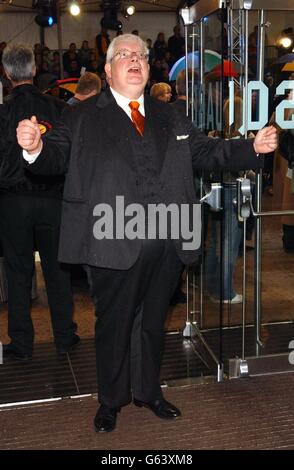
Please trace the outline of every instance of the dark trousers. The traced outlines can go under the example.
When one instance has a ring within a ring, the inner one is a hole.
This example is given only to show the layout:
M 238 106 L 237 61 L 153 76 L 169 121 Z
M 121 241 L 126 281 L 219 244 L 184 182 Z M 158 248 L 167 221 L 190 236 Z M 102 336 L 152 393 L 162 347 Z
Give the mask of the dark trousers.
M 32 276 L 34 268 L 34 259 L 33 255 L 35 248 L 39 251 L 46 287 L 51 316 L 55 345 L 60 346 L 66 346 L 72 343 L 75 326 L 72 320 L 73 310 L 73 304 L 70 280 L 70 271 L 57 262 L 61 208 L 61 200 L 57 198 L 41 197 L 26 195 L 0 195 L 0 233 L 3 247 L 5 266 L 8 284 L 8 333 L 13 344 L 23 353 L 31 353 L 33 348 L 34 330 L 30 313 Z
M 182 265 L 171 242 L 162 240 L 145 240 L 139 258 L 129 270 L 116 270 L 90 267 L 92 297 L 96 306 L 96 328 L 95 332 L 98 390 L 99 402 L 110 407 L 118 407 L 128 404 L 133 397 L 146 402 L 161 398 L 160 373 L 164 341 L 164 325 L 171 297 L 177 284 Z

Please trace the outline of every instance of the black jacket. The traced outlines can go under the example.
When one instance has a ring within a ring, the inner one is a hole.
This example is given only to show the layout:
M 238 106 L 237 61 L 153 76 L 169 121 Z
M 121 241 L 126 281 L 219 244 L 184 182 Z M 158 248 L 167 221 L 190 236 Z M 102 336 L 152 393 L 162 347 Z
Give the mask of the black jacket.
M 22 155 L 22 150 L 17 142 L 16 135 L 16 131 L 19 121 L 26 119 L 30 119 L 32 115 L 36 116 L 44 135 L 55 125 L 60 116 L 62 111 L 66 105 L 63 101 L 41 93 L 34 85 L 28 84 L 16 86 L 9 95 L 5 98 L 4 104 L 0 105 L 0 189 L 3 191 L 17 192 L 22 191 L 34 191 L 39 194 L 45 192 L 60 192 L 63 186 L 64 178 L 55 176 L 45 177 L 34 175 L 26 169 Z
M 142 241 L 138 239 L 97 240 L 93 235 L 93 228 L 96 218 L 93 214 L 94 207 L 99 203 L 105 203 L 114 208 L 116 196 L 123 195 L 125 199 L 125 205 L 138 202 L 137 184 L 132 143 L 125 133 L 121 124 L 124 111 L 119 108 L 109 90 L 101 95 L 89 99 L 63 113 L 62 121 L 44 141 L 44 147 L 42 152 L 34 163 L 28 166 L 33 173 L 46 175 L 67 173 L 64 190 L 59 255 L 60 261 L 118 269 L 128 269 L 134 264 L 140 252 Z M 160 199 L 162 203 L 191 204 L 197 202 L 193 184 L 193 169 L 221 169 L 228 168 L 233 170 L 257 168 L 262 164 L 262 158 L 257 158 L 251 141 L 239 140 L 228 141 L 209 138 L 199 132 L 170 106 L 146 95 L 145 100 L 145 109 L 146 119 L 152 119 L 160 171 Z M 197 253 L 183 250 L 181 240 L 174 241 L 179 256 L 186 265 L 195 260 Z

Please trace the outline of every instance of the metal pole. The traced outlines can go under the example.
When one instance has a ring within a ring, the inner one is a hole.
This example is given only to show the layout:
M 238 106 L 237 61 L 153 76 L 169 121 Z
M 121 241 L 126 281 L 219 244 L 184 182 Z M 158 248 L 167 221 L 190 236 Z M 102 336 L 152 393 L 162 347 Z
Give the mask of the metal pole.
M 202 19 L 200 22 L 200 45 L 199 52 L 200 74 L 200 90 L 199 97 L 200 101 L 198 104 L 199 114 L 199 124 L 203 130 L 204 124 L 203 108 L 204 100 L 204 64 L 204 49 L 203 44 L 204 40 L 203 21 Z M 203 311 L 204 295 L 204 243 L 202 243 L 201 253 L 200 274 L 200 328 L 203 328 L 203 323 L 204 309 Z M 204 197 L 203 184 L 203 178 L 201 175 L 200 182 L 200 198 Z M 204 224 L 202 224 L 202 242 L 204 239 Z M 203 205 L 202 208 L 202 219 L 203 221 L 204 214 Z
M 241 12 L 242 16 L 242 21 L 243 31 L 242 38 L 243 42 L 244 60 L 245 73 L 243 87 L 243 94 L 245 106 L 244 107 L 244 132 L 245 138 L 247 138 L 248 130 L 248 105 L 247 107 L 248 99 L 248 10 L 246 10 Z M 245 338 L 246 316 L 246 218 L 244 218 L 243 229 L 243 263 L 242 292 L 243 296 L 242 307 L 242 363 L 246 362 L 245 361 Z
M 234 49 L 233 34 L 233 12 L 232 8 L 229 8 L 227 9 L 228 13 L 228 42 L 229 59 L 232 63 L 234 59 L 234 54 L 233 47 Z
M 192 30 L 192 68 L 191 87 L 191 120 L 193 123 L 194 119 L 194 101 L 193 103 L 194 97 L 194 84 L 195 72 L 194 74 L 195 68 L 195 63 L 194 65 L 195 59 L 194 55 L 195 49 L 195 25 L 193 25 Z M 186 90 L 187 99 L 188 101 L 188 96 L 187 89 Z M 188 85 L 189 83 L 189 72 L 188 74 Z M 187 76 L 186 78 L 186 84 L 187 82 Z
M 203 131 L 204 125 L 204 102 L 205 98 L 204 93 L 204 35 L 203 20 L 201 20 L 200 23 L 200 48 L 199 52 L 200 72 L 200 92 L 199 96 L 200 100 L 199 106 L 200 106 L 199 126 Z
M 59 54 L 60 72 L 60 76 L 62 80 L 64 77 L 63 58 L 63 52 L 62 35 L 61 16 L 61 8 L 60 1 L 57 1 L 57 6 L 56 10 L 57 18 L 57 25 L 58 45 Z
M 45 28 L 40 26 L 39 28 L 40 38 L 40 43 L 42 47 L 43 48 L 45 44 Z
M 185 62 L 186 82 L 186 89 L 187 97 L 188 99 L 188 25 L 185 25 Z M 189 99 L 186 100 L 186 116 L 188 116 L 189 112 Z
M 242 313 L 242 359 L 244 362 L 245 358 L 245 339 L 246 319 L 246 294 L 245 296 L 246 288 L 246 224 L 247 220 L 248 219 L 244 218 L 243 225 L 243 292 Z
M 244 134 L 246 139 L 248 135 L 248 105 L 247 107 L 248 101 L 248 10 L 246 10 L 241 12 L 243 13 L 244 27 L 243 31 L 244 33 L 243 37 L 244 45 L 244 52 L 245 58 L 244 56 L 245 75 L 244 79 L 245 83 L 243 84 L 244 86 L 244 101 L 245 105 L 244 122 Z
M 255 293 L 254 297 L 255 307 L 255 325 L 256 355 L 259 356 L 262 343 L 260 338 L 261 326 L 261 257 L 262 235 L 262 222 L 261 218 L 257 218 L 255 224 L 255 258 L 254 262 L 255 282 Z M 258 80 L 263 82 L 264 76 L 264 58 L 265 36 L 265 14 L 264 10 L 259 10 L 259 24 L 258 47 Z M 262 201 L 262 170 L 259 170 L 256 176 L 256 211 L 261 213 Z

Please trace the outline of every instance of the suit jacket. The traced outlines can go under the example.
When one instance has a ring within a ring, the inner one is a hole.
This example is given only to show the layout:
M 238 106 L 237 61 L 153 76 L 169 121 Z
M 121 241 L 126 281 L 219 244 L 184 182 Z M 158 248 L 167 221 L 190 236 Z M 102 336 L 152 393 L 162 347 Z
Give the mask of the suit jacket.
M 125 199 L 125 205 L 137 202 L 137 176 L 132 149 L 132 143 L 121 122 L 125 117 L 124 111 L 116 104 L 110 90 L 83 102 L 77 107 L 65 110 L 60 123 L 44 140 L 43 150 L 35 162 L 28 166 L 31 172 L 47 175 L 67 173 L 64 190 L 59 255 L 60 262 L 78 263 L 117 269 L 128 269 L 134 264 L 139 255 L 142 241 L 138 239 L 97 240 L 93 235 L 93 227 L 96 219 L 93 215 L 94 208 L 99 202 L 115 207 L 116 196 L 123 195 Z M 147 96 L 145 96 L 145 109 L 146 119 L 152 119 L 155 136 L 159 173 L 160 201 L 163 203 L 192 204 L 196 202 L 193 181 L 193 168 L 197 170 L 228 169 L 232 170 L 258 168 L 262 163 L 262 158 L 256 156 L 251 141 L 229 141 L 209 138 L 197 131 L 188 120 L 179 115 L 171 106 Z M 195 251 L 183 251 L 181 240 L 174 240 L 177 251 L 184 264 L 194 261 L 197 255 Z

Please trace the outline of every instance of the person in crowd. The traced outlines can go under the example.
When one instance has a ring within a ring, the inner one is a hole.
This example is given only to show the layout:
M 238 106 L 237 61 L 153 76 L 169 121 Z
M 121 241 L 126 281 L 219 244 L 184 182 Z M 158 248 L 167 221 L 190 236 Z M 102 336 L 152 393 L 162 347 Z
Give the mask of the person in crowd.
M 55 125 L 65 106 L 64 102 L 43 94 L 33 85 L 33 78 L 36 70 L 33 52 L 31 48 L 25 45 L 11 45 L 6 47 L 3 53 L 3 66 L 13 88 L 11 93 L 0 107 L 0 236 L 3 247 L 8 285 L 8 333 L 12 341 L 3 347 L 4 358 L 9 356 L 24 361 L 31 360 L 33 352 L 34 332 L 30 311 L 32 276 L 34 268 L 34 247 L 39 251 L 47 291 L 52 323 L 55 346 L 58 354 L 65 354 L 79 342 L 79 337 L 75 334 L 76 326 L 72 319 L 73 315 L 73 304 L 69 270 L 62 266 L 57 260 L 61 210 L 61 201 L 64 178 L 59 176 L 37 176 L 27 171 L 23 164 L 22 151 L 16 140 L 16 129 L 18 121 L 29 117 L 33 114 L 38 118 L 38 130 L 44 135 Z
M 150 91 L 150 96 L 154 98 L 167 103 L 170 102 L 172 94 L 170 85 L 166 83 L 161 82 L 159 83 L 153 84 Z
M 34 52 L 35 56 L 37 54 L 42 54 L 42 45 L 40 43 L 36 43 L 34 46 Z
M 164 58 L 167 51 L 167 45 L 165 39 L 164 33 L 160 32 L 159 32 L 156 39 L 154 43 L 154 52 L 155 60 L 157 60 L 162 61 Z
M 49 86 L 52 81 L 52 80 L 56 79 L 56 76 L 51 72 L 49 68 L 49 63 L 46 61 L 42 61 L 42 66 L 37 78 L 36 83 L 37 86 L 40 91 L 43 92 L 48 89 Z
M 154 83 L 162 82 L 163 77 L 163 73 L 161 61 L 159 60 L 155 60 L 153 65 L 151 68 L 151 80 L 155 82 Z
M 104 70 L 100 75 L 101 83 L 101 90 L 102 92 L 106 90 L 108 88 L 108 84 L 106 74 Z
M 54 77 L 55 80 L 59 80 L 61 77 L 60 63 L 58 62 L 54 62 L 51 67 L 51 72 Z M 68 76 L 67 72 L 64 72 L 64 78 L 68 78 Z
M 149 37 L 146 41 L 149 54 L 149 64 L 151 67 L 154 61 L 154 48 L 152 44 L 152 41 Z
M 0 62 L 0 82 L 2 86 L 2 92 L 3 96 L 1 96 L 1 100 L 0 103 L 1 105 L 3 97 L 7 95 L 11 90 L 11 83 L 7 78 L 5 73 L 4 70 L 2 62 Z
M 78 104 L 86 99 L 90 98 L 92 96 L 99 94 L 101 90 L 101 80 L 96 74 L 89 72 L 85 72 L 80 78 L 77 85 L 76 91 L 73 97 L 70 98 L 67 102 L 67 104 L 72 105 Z
M 274 157 L 273 174 L 273 207 L 278 210 L 293 210 L 294 206 L 293 181 L 294 155 L 294 129 L 282 130 L 279 126 L 278 130 L 279 136 L 279 146 L 276 150 Z M 280 222 L 282 225 L 282 240 L 283 248 L 286 253 L 294 253 L 294 221 L 292 215 L 285 215 L 280 218 Z M 293 118 L 293 109 L 289 106 L 285 112 L 285 119 L 289 121 Z M 285 99 L 293 100 L 293 92 L 291 91 L 281 98 Z M 276 120 L 275 112 L 271 117 L 270 122 L 274 123 Z M 289 80 L 294 80 L 294 73 L 289 76 Z
M 67 70 L 67 77 L 70 78 L 79 78 L 81 72 L 79 62 L 76 60 L 72 60 L 71 62 L 70 60 L 69 66 Z
M 171 106 L 143 94 L 149 73 L 148 48 L 139 36 L 125 34 L 114 39 L 108 48 L 105 69 L 110 87 L 106 92 L 64 112 L 61 122 L 43 142 L 35 116 L 20 122 L 17 131 L 19 145 L 23 148 L 24 166 L 33 174 L 67 174 L 64 194 L 59 256 L 60 261 L 87 265 L 90 273 L 92 294 L 96 307 L 97 318 L 95 332 L 99 406 L 94 422 L 96 432 L 109 432 L 116 428 L 117 415 L 122 407 L 132 402 L 137 406 L 146 408 L 162 419 L 171 420 L 179 418 L 181 413 L 178 408 L 164 399 L 160 383 L 160 369 L 163 350 L 165 321 L 171 297 L 177 284 L 182 265 L 192 262 L 197 255 L 197 250 L 183 247 L 181 238 L 161 237 L 154 226 L 147 227 L 149 219 L 143 216 L 150 207 L 160 203 L 166 207 L 172 202 L 180 209 L 182 205 L 195 203 L 192 168 L 251 168 L 263 165 L 263 154 L 274 149 L 277 145 L 276 132 L 272 126 L 259 131 L 254 141 L 233 141 L 209 138 L 203 135 L 184 118 L 180 119 Z M 118 220 L 122 210 L 117 206 L 117 195 L 122 196 L 127 213 L 139 206 L 138 213 L 145 236 L 135 234 L 126 220 Z M 105 208 L 109 217 L 99 218 Z
M 91 49 L 89 48 L 89 44 L 87 40 L 83 40 L 82 45 L 78 53 L 78 61 L 80 65 L 81 66 L 87 68 L 89 65 L 90 61 Z
M 104 69 L 104 62 L 101 62 L 101 59 L 98 60 L 94 59 L 96 60 L 91 60 L 89 65 L 88 70 L 89 71 L 96 74 L 100 76 L 103 73 Z
M 172 67 L 173 63 L 170 52 L 167 50 L 164 57 L 161 62 L 163 68 L 169 71 Z
M 60 61 L 60 56 L 59 51 L 54 51 L 52 57 L 52 61 L 51 65 L 52 65 L 56 63 L 58 63 L 59 65 Z
M 243 295 L 236 292 L 234 280 L 235 269 L 242 237 L 242 225 L 238 219 L 237 209 L 234 203 L 237 197 L 237 190 L 236 179 L 242 175 L 244 178 L 244 173 L 232 172 L 224 172 L 221 179 L 223 188 L 222 209 L 221 213 L 210 211 L 210 234 L 205 261 L 205 269 L 206 289 L 213 301 L 219 302 L 221 298 L 223 303 L 240 304 L 243 299 Z M 240 139 L 241 135 L 239 131 L 243 122 L 243 101 L 237 94 L 234 98 L 234 123 L 229 126 L 229 117 L 230 103 L 229 99 L 225 99 L 223 108 L 224 122 L 224 138 Z M 220 233 L 222 236 L 222 257 L 220 254 L 219 247 Z M 215 137 L 219 134 L 216 130 L 209 133 Z M 254 174 L 247 173 L 247 177 L 253 178 Z M 238 159 L 240 156 L 236 153 L 234 158 Z M 220 226 L 221 220 L 223 224 L 221 231 Z M 250 137 L 254 137 L 253 133 Z
M 63 64 L 64 70 L 68 73 L 70 73 L 72 71 L 71 66 L 72 61 L 74 61 L 78 64 L 79 64 L 78 59 L 78 55 L 75 43 L 71 43 L 69 46 L 69 48 L 63 55 Z
M 186 88 L 186 72 L 187 71 L 183 70 L 178 73 L 176 80 L 176 92 L 177 96 L 175 101 L 170 104 L 182 114 L 182 115 L 190 117 L 191 115 L 191 107 L 189 103 L 187 111 L 187 102 L 188 98 Z M 191 88 L 192 78 L 192 69 L 188 69 L 188 88 Z
M 181 36 L 180 26 L 176 25 L 173 30 L 174 34 L 168 39 L 168 51 L 169 51 L 171 55 L 172 61 L 174 63 L 179 59 L 185 55 L 185 41 L 184 37 Z
M 104 61 L 106 57 L 107 50 L 110 43 L 110 40 L 107 29 L 103 27 L 101 27 L 101 31 L 96 37 L 96 46 L 98 53 L 99 57 Z

